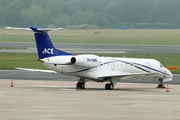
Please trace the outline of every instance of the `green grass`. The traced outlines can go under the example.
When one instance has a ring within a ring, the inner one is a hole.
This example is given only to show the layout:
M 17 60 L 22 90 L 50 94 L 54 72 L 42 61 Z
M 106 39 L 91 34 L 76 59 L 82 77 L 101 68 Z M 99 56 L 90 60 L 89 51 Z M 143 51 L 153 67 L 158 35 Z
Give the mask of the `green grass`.
M 28 49 L 25 47 L 9 47 L 5 46 L 7 47 L 3 46 L 0 46 L 0 49 Z
M 109 29 L 101 29 L 97 30 L 100 34 L 94 34 L 95 30 L 66 30 L 66 29 L 63 31 L 53 31 L 49 32 L 51 39 L 54 43 L 73 43 L 94 44 L 126 44 L 147 45 L 180 45 L 180 35 L 176 35 L 177 31 L 180 31 L 180 30 L 176 29 L 131 29 L 127 30 Z M 0 29 L 0 41 L 3 42 L 35 42 L 33 33 L 32 31 L 14 30 L 8 30 Z
M 0 53 L 0 69 L 9 69 L 22 68 L 20 67 L 25 68 L 43 69 L 47 69 L 39 62 L 38 61 L 38 55 L 35 53 Z
M 7 69 L 24 68 L 41 69 L 46 69 L 38 60 L 38 55 L 35 53 L 0 53 L 0 69 Z M 123 56 L 130 58 L 150 58 L 155 59 L 159 61 L 165 66 L 178 66 L 176 67 L 180 68 L 179 60 L 180 58 L 180 54 L 96 54 L 100 56 L 118 57 L 125 57 Z M 178 71 L 174 71 L 172 72 L 178 74 L 180 73 L 180 69 Z

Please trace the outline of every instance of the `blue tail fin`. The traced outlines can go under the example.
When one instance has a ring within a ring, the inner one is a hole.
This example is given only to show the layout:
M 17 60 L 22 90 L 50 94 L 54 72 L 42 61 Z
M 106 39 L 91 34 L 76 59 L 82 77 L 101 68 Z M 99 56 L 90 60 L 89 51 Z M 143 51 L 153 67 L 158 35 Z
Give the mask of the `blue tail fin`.
M 48 57 L 58 56 L 67 55 L 72 55 L 72 54 L 64 52 L 64 51 L 59 50 L 54 47 L 51 41 L 47 32 L 48 31 L 50 30 L 47 30 L 34 27 L 30 27 L 34 32 L 35 37 L 36 41 L 37 48 L 39 57 L 41 59 Z

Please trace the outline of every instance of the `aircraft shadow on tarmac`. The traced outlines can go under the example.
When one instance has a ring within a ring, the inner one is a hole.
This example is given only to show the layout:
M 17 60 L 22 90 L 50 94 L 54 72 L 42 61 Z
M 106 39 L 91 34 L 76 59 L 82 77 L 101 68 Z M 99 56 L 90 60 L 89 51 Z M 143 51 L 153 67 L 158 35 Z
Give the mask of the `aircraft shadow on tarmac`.
M 60 87 L 46 86 L 33 86 L 32 87 L 31 87 L 27 87 L 27 89 L 31 88 L 32 90 L 32 88 L 33 87 L 34 91 L 35 90 L 41 91 L 42 89 L 46 89 L 46 91 L 88 91 L 86 92 L 91 91 L 104 91 L 108 92 L 107 91 L 111 92 L 116 91 L 140 91 L 144 92 L 142 91 L 146 92 L 151 90 L 152 89 L 156 89 L 153 85 L 152 88 L 144 88 L 146 87 L 140 88 L 135 87 L 137 88 L 131 87 L 130 89 L 129 87 L 125 88 L 115 88 L 112 90 L 107 90 L 104 88 L 88 88 L 88 87 L 84 89 L 80 89 L 73 87 Z
M 93 88 L 79 89 L 71 87 L 59 87 L 56 89 L 64 91 L 65 90 L 67 90 L 72 91 L 70 90 L 75 91 L 73 90 L 80 91 L 112 91 L 110 92 L 117 91 L 142 91 L 146 92 L 152 89 L 156 89 L 153 85 L 152 88 L 148 88 L 148 89 L 144 87 L 145 88 L 136 88 L 138 87 L 134 88 L 135 87 L 129 88 L 130 87 L 126 88 L 115 88 L 112 90 L 107 90 L 104 88 Z

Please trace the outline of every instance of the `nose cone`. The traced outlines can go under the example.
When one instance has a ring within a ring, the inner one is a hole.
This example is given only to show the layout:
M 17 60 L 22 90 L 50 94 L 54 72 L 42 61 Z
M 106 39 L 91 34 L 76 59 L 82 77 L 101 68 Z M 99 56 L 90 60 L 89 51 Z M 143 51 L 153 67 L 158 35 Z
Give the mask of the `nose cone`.
M 173 74 L 167 69 L 167 74 L 169 78 L 173 78 Z

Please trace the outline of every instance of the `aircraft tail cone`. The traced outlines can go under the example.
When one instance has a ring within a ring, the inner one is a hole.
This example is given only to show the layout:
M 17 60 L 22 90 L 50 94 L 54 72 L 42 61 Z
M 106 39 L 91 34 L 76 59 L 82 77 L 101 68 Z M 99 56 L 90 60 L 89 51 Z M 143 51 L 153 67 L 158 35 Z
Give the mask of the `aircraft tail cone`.
M 168 85 L 167 84 L 167 88 L 166 92 L 170 92 L 169 89 Z
M 11 80 L 11 86 L 9 87 L 14 87 L 13 84 L 13 80 Z

